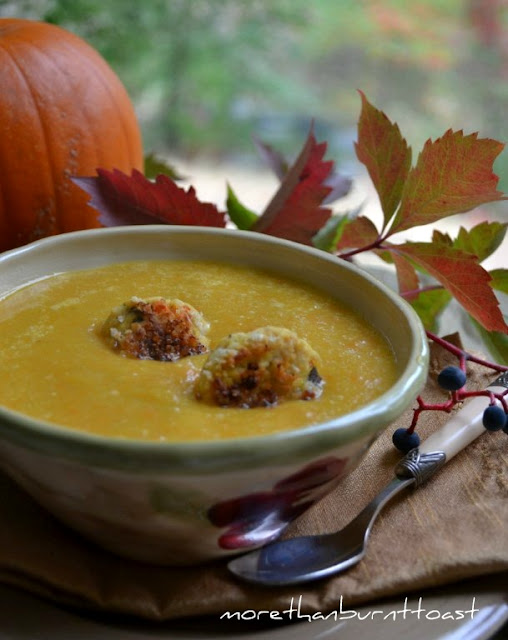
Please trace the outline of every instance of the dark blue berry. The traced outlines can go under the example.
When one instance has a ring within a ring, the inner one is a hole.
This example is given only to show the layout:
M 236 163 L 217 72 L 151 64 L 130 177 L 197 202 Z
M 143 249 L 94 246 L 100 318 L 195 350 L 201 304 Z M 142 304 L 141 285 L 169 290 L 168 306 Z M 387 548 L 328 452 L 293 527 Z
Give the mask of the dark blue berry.
M 485 428 L 489 431 L 497 431 L 503 429 L 507 426 L 507 416 L 503 409 L 496 405 L 489 405 L 485 410 L 483 414 L 483 424 Z
M 508 435 L 508 414 L 504 414 L 506 415 L 506 421 L 505 425 L 502 430 L 504 430 L 502 431 Z
M 399 428 L 393 433 L 392 440 L 393 444 L 397 449 L 403 453 L 408 453 L 412 449 L 418 447 L 420 443 L 420 437 L 416 432 L 410 433 L 407 429 L 403 428 Z
M 466 373 L 458 367 L 454 366 L 446 366 L 439 374 L 437 380 L 439 385 L 444 389 L 450 391 L 456 391 L 462 388 L 466 382 Z

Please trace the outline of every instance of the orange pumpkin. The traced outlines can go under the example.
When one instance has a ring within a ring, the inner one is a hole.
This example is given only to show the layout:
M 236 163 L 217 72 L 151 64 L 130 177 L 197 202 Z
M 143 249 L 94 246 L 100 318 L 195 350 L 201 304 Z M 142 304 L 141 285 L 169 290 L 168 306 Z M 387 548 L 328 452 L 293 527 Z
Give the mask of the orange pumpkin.
M 122 83 L 105 61 L 95 50 L 74 34 L 50 24 L 27 20 L 6 18 L 0 20 L 0 252 L 45 236 L 86 228 L 98 227 L 97 214 L 88 204 L 88 195 L 70 180 L 72 176 L 96 175 L 96 168 L 119 169 L 125 172 L 143 168 L 142 142 L 138 124 L 132 104 Z

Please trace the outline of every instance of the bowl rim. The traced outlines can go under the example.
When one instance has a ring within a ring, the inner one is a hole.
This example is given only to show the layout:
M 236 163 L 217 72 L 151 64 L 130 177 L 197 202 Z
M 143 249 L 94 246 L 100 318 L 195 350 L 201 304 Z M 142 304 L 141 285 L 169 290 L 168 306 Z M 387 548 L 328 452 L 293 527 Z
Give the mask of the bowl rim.
M 178 442 L 164 441 L 145 441 L 128 438 L 102 436 L 47 422 L 4 407 L 0 405 L 0 436 L 15 444 L 40 453 L 54 455 L 95 466 L 132 471 L 171 471 L 197 473 L 257 466 L 262 461 L 280 465 L 288 460 L 307 459 L 311 451 L 316 454 L 327 451 L 332 446 L 341 446 L 361 439 L 371 442 L 379 432 L 376 422 L 388 425 L 405 410 L 423 386 L 427 375 L 429 352 L 424 328 L 420 320 L 410 305 L 393 290 L 362 268 L 316 248 L 261 233 L 214 227 L 159 225 L 130 225 L 77 231 L 43 238 L 26 245 L 7 251 L 0 255 L 0 269 L 5 262 L 50 246 L 56 250 L 61 245 L 84 238 L 92 239 L 98 235 L 114 235 L 207 234 L 236 237 L 287 247 L 337 265 L 355 274 L 383 293 L 405 318 L 413 338 L 407 365 L 394 384 L 384 393 L 365 405 L 326 422 L 264 435 L 214 440 Z M 9 293 L 12 289 L 0 294 L 0 298 Z M 17 429 L 8 428 L 14 423 Z

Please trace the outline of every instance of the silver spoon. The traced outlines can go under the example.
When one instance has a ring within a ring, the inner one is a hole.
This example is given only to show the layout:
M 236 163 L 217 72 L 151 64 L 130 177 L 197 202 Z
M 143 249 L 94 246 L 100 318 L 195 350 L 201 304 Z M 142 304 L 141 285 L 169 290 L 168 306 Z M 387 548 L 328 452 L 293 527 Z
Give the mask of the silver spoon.
M 409 452 L 395 467 L 395 478 L 345 527 L 336 533 L 320 535 L 312 535 L 274 542 L 230 561 L 227 566 L 234 575 L 248 582 L 270 586 L 290 585 L 320 579 L 345 570 L 359 562 L 365 555 L 367 542 L 375 519 L 385 504 L 402 490 L 412 485 L 419 487 L 449 460 L 485 431 L 482 422 L 483 411 L 489 405 L 489 397 L 479 396 L 471 399 L 440 429 L 429 437 L 417 448 Z M 488 389 L 494 392 L 501 392 L 508 388 L 508 373 L 497 378 Z

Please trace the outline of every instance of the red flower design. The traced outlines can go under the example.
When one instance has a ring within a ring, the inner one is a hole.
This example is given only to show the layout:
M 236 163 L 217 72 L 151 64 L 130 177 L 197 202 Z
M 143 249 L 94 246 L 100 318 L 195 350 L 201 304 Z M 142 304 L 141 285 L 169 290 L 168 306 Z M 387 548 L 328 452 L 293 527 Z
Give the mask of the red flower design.
M 342 476 L 347 460 L 333 457 L 328 457 L 314 462 L 275 484 L 271 490 L 238 497 L 215 504 L 208 511 L 209 519 L 214 526 L 228 528 L 218 539 L 219 546 L 225 549 L 237 549 L 264 544 L 277 536 L 288 523 L 302 513 L 312 504 L 325 495 Z

